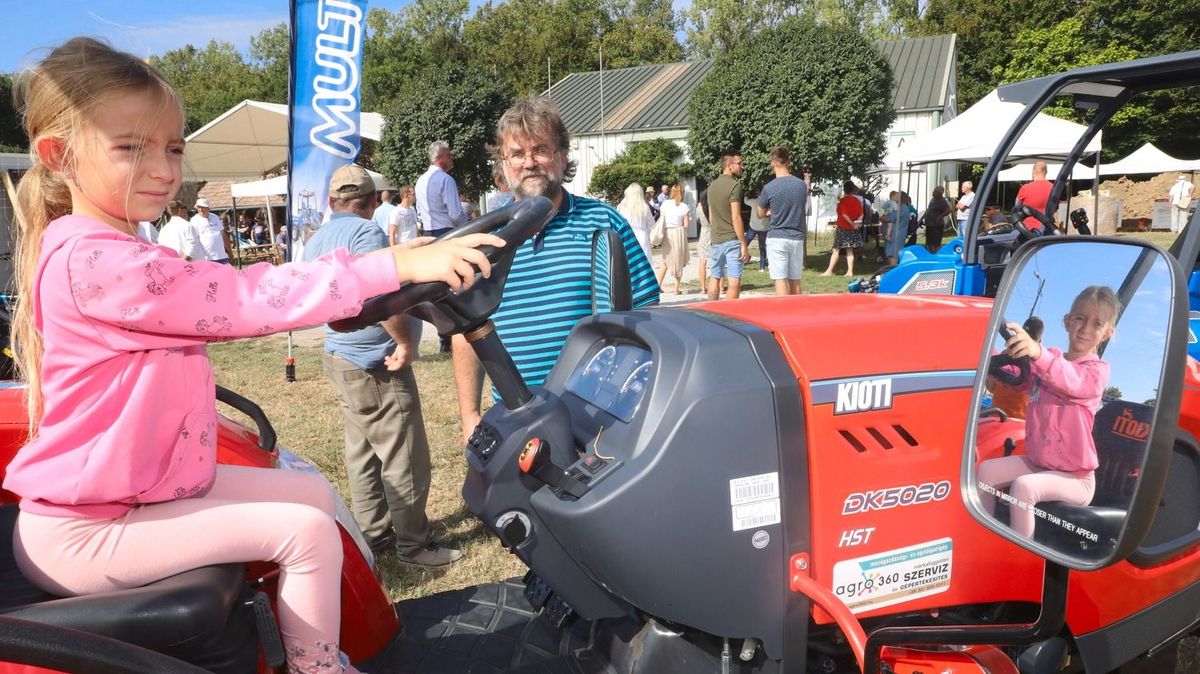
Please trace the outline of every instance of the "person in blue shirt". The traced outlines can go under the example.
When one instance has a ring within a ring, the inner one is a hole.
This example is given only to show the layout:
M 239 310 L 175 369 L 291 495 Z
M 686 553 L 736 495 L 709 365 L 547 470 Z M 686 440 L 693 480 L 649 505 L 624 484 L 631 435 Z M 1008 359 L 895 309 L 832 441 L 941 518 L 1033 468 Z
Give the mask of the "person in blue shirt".
M 495 145 L 489 147 L 495 161 L 502 165 L 507 185 L 517 201 L 543 195 L 554 203 L 558 213 L 541 232 L 518 248 L 499 307 L 492 318 L 498 336 L 509 352 L 521 376 L 531 388 L 542 385 L 575 323 L 592 314 L 591 251 L 592 234 L 599 229 L 610 229 L 619 234 L 628 262 L 634 308 L 655 304 L 659 299 L 659 287 L 653 270 L 628 223 L 610 204 L 570 194 L 562 186 L 575 175 L 575 162 L 569 158 L 569 135 L 556 106 L 547 96 L 520 100 L 504 113 L 497 124 Z M 455 336 L 453 354 L 464 441 L 479 423 L 482 374 L 477 358 L 463 337 Z
M 416 567 L 441 568 L 458 562 L 464 555 L 458 550 L 441 546 L 431 539 L 426 507 L 431 479 L 430 455 L 417 384 L 411 367 L 420 337 L 420 321 L 401 315 L 353 332 L 341 333 L 326 328 L 323 362 L 324 371 L 339 396 L 345 425 L 345 456 L 354 518 L 376 554 L 396 553 L 398 562 Z M 319 228 L 304 247 L 303 258 L 310 261 L 342 247 L 356 256 L 388 247 L 388 239 L 372 218 L 377 202 L 374 182 L 365 169 L 351 164 L 335 170 L 329 186 L 331 219 Z

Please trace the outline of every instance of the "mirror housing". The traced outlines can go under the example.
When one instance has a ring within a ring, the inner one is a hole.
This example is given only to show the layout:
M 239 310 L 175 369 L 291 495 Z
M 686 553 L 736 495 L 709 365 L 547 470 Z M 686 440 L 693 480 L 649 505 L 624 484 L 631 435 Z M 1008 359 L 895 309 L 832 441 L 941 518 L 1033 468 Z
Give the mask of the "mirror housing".
M 972 516 L 988 529 L 1048 560 L 1076 570 L 1097 570 L 1128 557 L 1144 539 L 1157 512 L 1178 420 L 1187 345 L 1187 286 L 1178 262 L 1159 247 L 1136 239 L 1048 237 L 1026 243 L 1016 254 L 1005 275 L 994 304 L 976 378 L 964 444 L 961 483 L 964 502 Z M 1031 345 L 1035 313 L 1042 317 L 1044 347 Z M 1020 355 L 1041 352 L 1034 360 L 1022 379 Z M 1010 395 L 1003 403 L 990 393 Z

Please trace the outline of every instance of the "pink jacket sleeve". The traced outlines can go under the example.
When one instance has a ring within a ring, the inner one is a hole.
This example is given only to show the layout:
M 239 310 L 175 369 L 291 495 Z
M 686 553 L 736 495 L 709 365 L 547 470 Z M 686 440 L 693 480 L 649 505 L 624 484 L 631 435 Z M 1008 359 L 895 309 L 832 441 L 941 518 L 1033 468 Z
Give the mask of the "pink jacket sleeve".
M 1111 368 L 1107 362 L 1095 356 L 1086 357 L 1073 361 L 1068 361 L 1057 348 L 1043 348 L 1041 356 L 1031 362 L 1032 372 L 1039 377 L 1040 386 L 1050 388 L 1062 397 L 1083 404 L 1099 401 L 1108 383 Z
M 88 236 L 77 240 L 69 251 L 68 265 L 71 293 L 81 314 L 91 321 L 112 348 L 129 351 L 173 347 L 261 335 L 316 325 L 358 313 L 365 299 L 398 289 L 399 283 L 392 256 L 385 254 L 352 257 L 343 248 L 312 262 L 295 262 L 278 266 L 262 263 L 240 270 L 231 266 L 208 262 L 187 262 L 163 248 L 124 238 Z

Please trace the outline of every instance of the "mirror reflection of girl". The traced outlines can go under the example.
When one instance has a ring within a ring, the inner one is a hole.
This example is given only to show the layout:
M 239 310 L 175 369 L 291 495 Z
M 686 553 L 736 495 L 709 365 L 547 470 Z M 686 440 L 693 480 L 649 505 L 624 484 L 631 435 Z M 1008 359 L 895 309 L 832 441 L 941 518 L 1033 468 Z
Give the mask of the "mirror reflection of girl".
M 22 497 L 12 545 L 18 566 L 32 583 L 52 594 L 71 596 L 128 589 L 207 565 L 260 560 L 279 564 L 278 614 L 290 672 L 353 672 L 339 654 L 342 546 L 334 514 L 336 495 L 319 475 L 283 470 L 217 464 L 217 418 L 212 368 L 206 344 L 314 325 L 358 313 L 364 299 L 398 289 L 403 282 L 443 280 L 456 289 L 471 285 L 477 264 L 487 276 L 490 268 L 478 245 L 505 243 L 490 234 L 389 249 L 355 258 L 342 249 L 311 263 L 261 264 L 241 269 L 209 262 L 188 262 L 171 250 L 135 238 L 136 222 L 156 217 L 179 190 L 182 178 L 184 116 L 176 91 L 145 61 L 88 38 L 76 38 L 53 50 L 18 86 L 19 105 L 35 161 L 18 188 L 15 244 L 19 302 L 12 326 L 33 434 L 8 467 L 3 486 Z
M 978 481 L 998 488 L 1009 487 L 1009 493 L 1020 504 L 1010 508 L 1010 526 L 1021 536 L 1032 537 L 1035 526 L 1034 505 L 1044 501 L 1057 501 L 1077 506 L 1087 506 L 1094 496 L 1095 484 L 1094 472 L 1099 464 L 1092 433 L 1094 418 L 1109 380 L 1110 365 L 1098 356 L 1099 348 L 1112 337 L 1121 308 L 1115 293 L 1107 286 L 1090 286 L 1077 295 L 1063 321 L 1068 339 L 1067 351 L 1043 346 L 1019 325 L 1011 322 L 1007 327 L 1015 334 L 1007 341 L 1005 353 L 1014 357 L 1028 357 L 1035 386 L 1026 411 L 1025 454 L 987 460 L 979 465 L 977 477 Z

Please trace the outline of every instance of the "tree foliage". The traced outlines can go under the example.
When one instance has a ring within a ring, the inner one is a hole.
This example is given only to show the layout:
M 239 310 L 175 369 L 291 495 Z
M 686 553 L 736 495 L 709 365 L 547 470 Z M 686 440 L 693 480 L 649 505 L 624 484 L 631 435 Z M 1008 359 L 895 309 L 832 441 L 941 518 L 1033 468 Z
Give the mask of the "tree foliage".
M 0 152 L 21 152 L 27 150 L 28 142 L 21 127 L 20 117 L 14 106 L 13 97 L 14 79 L 9 75 L 0 72 Z
M 288 83 L 290 64 L 290 36 L 287 24 L 280 23 L 259 33 L 250 39 L 250 65 L 255 71 L 260 82 L 259 91 L 260 101 L 286 104 L 288 100 Z
M 892 73 L 887 61 L 871 42 L 846 25 L 820 25 L 805 19 L 790 19 L 779 26 L 759 33 L 754 40 L 717 59 L 707 79 L 695 90 L 688 106 L 691 125 L 688 141 L 698 173 L 711 178 L 719 173 L 719 155 L 724 148 L 740 148 L 744 161 L 743 185 L 754 191 L 770 180 L 769 153 L 773 145 L 784 144 L 791 148 L 794 166 L 810 168 L 818 179 L 837 179 L 865 172 L 866 168 L 880 162 L 885 152 L 885 133 L 895 116 L 891 104 Z
M 549 85 L 571 73 L 599 69 L 602 47 L 605 69 L 677 61 L 682 58 L 682 49 L 674 37 L 679 24 L 669 0 L 564 0 L 548 3 L 543 0 L 508 0 L 483 4 L 465 26 L 464 37 L 472 66 L 484 70 L 510 87 L 520 96 L 545 91 Z
M 1086 36 L 1083 21 L 1080 17 L 1071 17 L 1051 26 L 1043 28 L 1035 27 L 1023 29 L 1013 39 L 1010 60 L 1000 71 L 1000 83 L 1015 82 L 1065 71 L 1073 68 L 1129 60 L 1139 57 L 1137 51 L 1130 46 L 1113 41 L 1106 44 L 1097 44 Z M 1152 111 L 1142 100 L 1125 105 L 1109 122 L 1105 128 L 1104 159 L 1112 162 L 1134 150 L 1144 142 L 1137 130 Z M 1067 98 L 1060 98 L 1046 108 L 1045 113 L 1080 123 L 1089 121 L 1081 111 L 1075 109 Z
M 149 61 L 174 87 L 184 101 L 187 131 L 194 131 L 245 99 L 261 100 L 265 98 L 261 76 L 254 67 L 247 63 L 232 44 L 213 40 L 202 50 L 190 44 L 159 56 L 151 56 Z
M 386 123 L 374 157 L 377 168 L 395 185 L 413 183 L 429 166 L 427 150 L 430 143 L 437 140 L 448 141 L 455 155 L 454 175 L 463 194 L 479 195 L 492 187 L 491 171 L 486 145 L 493 141 L 496 122 L 512 100 L 512 92 L 484 73 L 455 64 L 443 69 L 428 71 L 423 81 L 407 83 L 385 113 Z
M 632 183 L 638 183 L 644 187 L 675 183 L 692 174 L 692 165 L 677 163 L 683 155 L 683 149 L 670 139 L 654 139 L 629 145 L 610 162 L 597 166 L 594 170 L 587 189 L 590 194 L 598 195 L 615 204 L 620 201 L 626 188 Z

